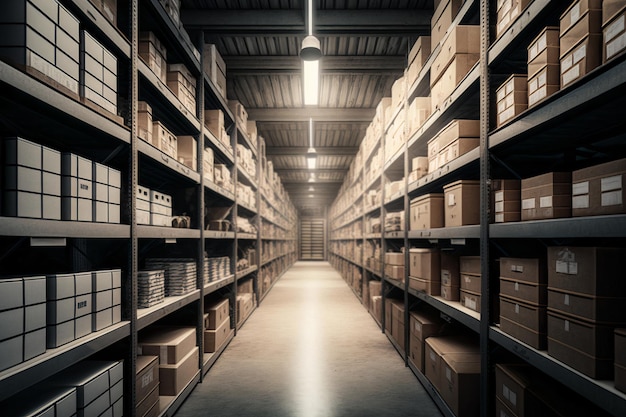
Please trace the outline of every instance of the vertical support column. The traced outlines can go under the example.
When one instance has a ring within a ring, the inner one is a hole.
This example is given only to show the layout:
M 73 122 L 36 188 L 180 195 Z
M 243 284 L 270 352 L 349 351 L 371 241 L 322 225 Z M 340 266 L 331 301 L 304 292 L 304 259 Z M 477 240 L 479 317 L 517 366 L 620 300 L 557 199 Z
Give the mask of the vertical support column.
M 257 220 L 256 222 L 257 226 L 256 253 L 255 257 L 257 265 L 256 277 L 254 283 L 254 288 L 253 290 L 256 295 L 257 307 L 260 305 L 261 297 L 259 289 L 261 286 L 260 277 L 261 279 L 261 268 L 262 258 L 261 254 L 262 248 L 262 227 L 263 223 L 262 218 L 262 213 L 261 202 L 262 204 L 261 188 L 264 181 L 264 173 L 262 169 L 261 141 L 261 137 L 257 134 L 257 141 L 256 146 L 257 150 L 256 161 L 257 159 L 256 168 L 256 177 L 257 181 L 256 196 Z
M 233 150 L 233 160 L 234 160 L 232 177 L 233 181 L 234 206 L 232 211 L 234 230 L 233 253 L 232 251 L 231 270 L 234 275 L 233 289 L 231 293 L 231 323 L 234 322 L 234 334 L 237 335 L 238 328 L 237 315 L 237 302 L 238 275 L 237 267 L 238 245 L 238 236 L 237 225 L 236 225 L 238 213 L 237 196 L 238 172 L 238 165 L 239 163 L 237 155 L 237 144 L 239 132 L 238 129 L 238 123 L 236 116 L 231 134 L 231 146 Z
M 408 232 L 410 221 L 410 204 L 408 192 L 409 178 L 410 171 L 409 164 L 408 141 L 408 130 L 407 128 L 409 119 L 408 112 L 409 105 L 408 102 L 408 88 L 410 87 L 407 82 L 407 70 L 404 71 L 404 90 L 405 90 L 403 107 L 404 117 L 404 126 L 403 130 L 404 144 L 403 143 L 404 151 L 404 219 L 405 221 L 403 247 L 404 245 L 404 305 L 405 309 L 404 320 L 405 325 L 404 327 L 405 353 L 404 358 L 405 362 L 405 366 L 408 366 L 408 358 L 410 353 L 409 344 L 410 325 L 409 318 L 409 269 L 410 261 Z M 407 48 L 410 48 L 410 44 L 407 41 Z
M 131 45 L 130 68 L 130 95 L 129 99 L 130 107 L 131 135 L 128 183 L 129 194 L 130 232 L 130 249 L 127 276 L 124 284 L 125 292 L 126 317 L 130 322 L 130 348 L 125 363 L 125 374 L 132 376 L 124 382 L 125 410 L 125 415 L 135 417 L 136 391 L 135 386 L 136 362 L 138 350 L 137 305 L 138 290 L 137 281 L 139 248 L 136 209 L 136 193 L 138 182 L 138 120 L 138 61 L 139 23 L 139 0 L 130 0 L 130 31 Z
M 490 306 L 491 299 L 490 292 L 489 247 L 489 203 L 490 183 L 489 160 L 489 98 L 490 94 L 489 87 L 489 79 L 488 56 L 490 26 L 489 25 L 489 0 L 480 0 L 480 7 L 480 76 L 480 217 L 480 246 L 481 268 L 481 305 L 480 338 L 481 369 L 480 380 L 480 416 L 485 417 L 492 415 L 490 394 L 491 390 L 489 343 L 489 329 L 491 321 Z
M 381 158 L 382 164 L 380 177 L 381 195 L 381 206 L 380 210 L 381 230 L 380 250 L 381 250 L 381 287 L 381 300 L 382 304 L 381 309 L 382 313 L 381 318 L 381 329 L 382 333 L 385 333 L 386 321 L 387 314 L 386 310 L 385 273 L 385 254 L 387 250 L 387 244 L 385 238 L 385 219 L 386 215 L 385 202 L 386 198 L 385 187 L 386 183 L 385 176 L 385 163 L 387 155 L 385 155 L 385 142 L 387 121 L 384 116 L 384 112 L 383 111 L 382 120 L 382 131 L 380 139 L 380 151 L 383 157 Z
M 204 32 L 200 31 L 198 37 L 198 46 L 200 53 L 200 76 L 198 79 L 196 88 L 197 94 L 196 100 L 198 117 L 200 121 L 200 131 L 197 140 L 198 171 L 200 175 L 200 180 L 198 196 L 198 226 L 200 229 L 200 239 L 198 243 L 198 255 L 197 267 L 198 275 L 197 280 L 200 291 L 200 298 L 198 304 L 198 314 L 197 323 L 198 327 L 197 336 L 197 346 L 199 346 L 199 356 L 200 382 L 202 382 L 204 377 L 203 367 L 204 363 L 204 283 L 205 226 L 205 218 L 204 214 L 205 202 L 205 185 L 203 161 L 204 161 L 204 102 L 205 98 L 204 65 L 206 58 L 204 51 Z

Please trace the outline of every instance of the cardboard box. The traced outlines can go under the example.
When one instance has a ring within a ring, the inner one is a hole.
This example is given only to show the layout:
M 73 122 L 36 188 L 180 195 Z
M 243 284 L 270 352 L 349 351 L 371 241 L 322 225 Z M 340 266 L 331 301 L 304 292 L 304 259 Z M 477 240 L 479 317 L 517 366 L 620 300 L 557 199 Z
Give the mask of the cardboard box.
M 467 26 L 459 25 L 452 28 L 448 36 L 446 37 L 438 54 L 434 60 L 431 69 L 431 76 L 430 81 L 432 85 L 437 82 L 453 60 L 457 55 L 468 54 L 480 54 L 480 27 L 476 25 L 469 25 Z
M 414 278 L 417 278 L 428 281 L 433 281 L 440 282 L 440 260 L 439 251 L 436 249 L 409 249 L 409 256 L 410 263 L 409 270 L 409 275 Z
M 420 340 L 411 332 L 409 335 L 409 346 L 408 359 L 420 372 L 424 373 L 424 341 Z
M 468 225 L 479 224 L 480 220 L 480 185 L 478 181 L 460 180 L 444 186 L 444 197 L 445 227 L 452 227 Z
M 405 269 L 404 266 L 390 265 L 385 265 L 385 276 L 390 279 L 405 281 L 404 280 Z
M 567 172 L 556 172 L 545 174 L 522 180 L 521 185 L 522 211 L 521 215 L 522 221 L 529 220 L 535 220 L 568 217 L 571 215 L 571 173 Z
M 520 190 L 521 184 L 520 180 L 499 180 L 495 179 L 491 181 L 491 221 L 497 223 L 519 221 L 521 217 L 521 192 Z
M 586 322 L 548 310 L 548 354 L 590 377 L 596 379 L 611 379 L 613 375 L 614 342 L 613 338 L 614 326 L 610 326 Z
M 623 185 L 626 179 L 626 159 L 618 160 L 578 170 L 572 173 L 572 216 L 582 216 L 616 214 L 626 213 L 626 189 Z
M 228 299 L 222 299 L 224 300 L 219 300 L 211 304 L 205 306 L 205 313 L 209 313 L 209 321 L 208 330 L 216 330 L 230 315 L 230 304 Z
M 560 88 L 560 67 L 558 63 L 554 65 L 550 64 L 537 72 L 537 74 L 529 78 L 528 83 L 528 106 L 529 108 L 542 101 L 559 90 Z
M 159 121 L 153 121 L 153 144 L 167 155 L 177 160 L 177 137 L 170 131 Z
M 443 355 L 442 359 L 441 384 L 441 394 L 443 399 L 450 407 L 453 413 L 458 417 L 479 416 L 480 380 L 480 354 L 474 353 L 451 353 Z
M 547 411 L 545 406 L 536 393 L 541 388 L 546 384 L 547 378 L 539 376 L 536 370 L 527 365 L 511 364 L 496 364 L 495 373 L 496 397 L 498 401 L 507 411 L 511 417 L 541 415 Z
M 545 306 L 537 306 L 500 296 L 500 307 L 501 329 L 504 325 L 504 331 L 512 335 L 522 341 L 538 349 L 545 349 L 547 325 L 547 310 Z M 512 328 L 511 324 L 524 328 L 525 332 L 521 331 L 512 332 L 507 329 Z M 507 323 L 503 323 L 503 318 L 508 320 Z
M 405 255 L 406 254 L 402 253 L 387 252 L 386 254 L 385 252 L 385 263 L 388 265 L 395 265 L 404 266 L 405 264 Z
M 451 25 L 458 12 L 460 9 L 463 2 L 462 0 L 442 0 L 434 11 L 431 23 L 431 48 L 434 49 L 440 42 Z
M 498 128 L 527 109 L 528 105 L 528 92 L 527 75 L 513 74 L 496 90 L 497 124 Z
M 224 98 L 226 98 L 227 89 L 226 88 L 226 65 L 221 55 L 217 49 L 216 45 L 210 44 L 204 44 L 204 71 L 213 83 L 220 95 Z
M 154 145 L 153 140 L 153 128 L 152 109 L 150 105 L 146 102 L 138 101 L 138 137 L 147 142 Z
M 205 330 L 204 335 L 204 353 L 212 353 L 217 351 L 221 347 L 228 337 L 231 331 L 230 324 L 230 318 L 228 315 L 220 325 L 214 330 Z
M 560 53 L 559 40 L 559 28 L 550 26 L 544 29 L 530 44 L 528 48 L 528 76 L 529 80 L 535 76 L 539 71 L 544 70 L 548 66 L 558 66 L 559 64 Z M 557 83 L 549 83 L 552 84 L 559 84 Z
M 547 286 L 544 284 L 536 284 L 518 280 L 500 277 L 500 295 L 509 298 L 535 305 L 540 305 L 545 306 L 547 303 Z
M 459 301 L 460 299 L 460 286 L 456 286 L 444 285 L 442 282 L 440 290 L 440 296 L 444 299 L 448 301 Z
M 214 136 L 218 139 L 220 139 L 225 127 L 224 126 L 224 113 L 220 110 L 204 109 L 204 121 L 205 125 Z
M 381 281 L 374 280 L 370 280 L 368 286 L 369 284 L 369 293 L 372 297 L 381 295 L 382 288 L 382 284 Z
M 420 36 L 416 41 L 409 53 L 408 58 L 407 84 L 408 84 L 409 89 L 417 79 L 424 65 L 428 59 L 431 53 L 431 36 Z
M 164 84 L 167 82 L 167 51 L 164 45 L 159 40 L 153 32 L 140 32 L 139 37 L 139 45 L 138 52 L 140 57 L 145 61 L 148 66 L 159 78 Z
M 444 211 L 443 202 L 444 198 L 443 194 L 427 194 L 412 200 L 411 203 L 410 230 L 423 230 L 442 227 L 444 226 Z
M 234 116 L 236 120 L 237 125 L 242 132 L 247 135 L 247 125 L 248 115 L 246 110 L 244 106 L 237 100 L 228 100 L 228 106 Z
M 476 274 L 469 274 L 461 272 L 460 289 L 469 291 L 473 293 L 480 294 L 481 290 L 481 276 Z
M 179 160 L 185 165 L 195 171 L 197 171 L 197 142 L 194 136 L 177 136 L 177 152 Z
M 614 279 L 615 272 L 622 269 L 623 260 L 626 256 L 626 249 L 614 248 L 586 247 L 548 247 L 548 288 L 563 290 L 568 292 L 596 296 L 612 297 L 616 294 L 626 294 L 626 280 Z
M 465 307 L 476 312 L 480 313 L 481 307 L 481 297 L 479 293 L 474 293 L 467 290 L 460 289 L 460 303 Z
M 199 370 L 199 348 L 195 347 L 185 355 L 180 361 L 174 364 L 161 364 L 159 367 L 159 392 L 161 396 L 174 396 L 181 392 L 193 378 Z
M 534 258 L 512 258 L 504 257 L 500 259 L 500 277 L 520 281 L 542 285 L 546 284 L 545 268 L 541 263 L 540 259 Z
M 147 398 L 153 390 L 159 386 L 159 374 L 158 370 L 159 358 L 156 356 L 138 356 L 136 364 L 136 402 L 137 406 L 145 399 Z
M 457 54 L 445 70 L 441 76 L 435 83 L 431 84 L 431 107 L 433 110 L 439 108 L 454 91 L 459 84 L 467 75 L 477 62 L 479 58 L 479 54 Z
M 568 53 L 562 56 L 560 61 L 561 65 L 561 89 L 582 77 L 600 65 L 602 54 L 602 34 L 591 34 L 585 38 Z
M 475 354 L 479 353 L 478 347 L 467 340 L 463 338 L 450 336 L 444 337 L 430 337 L 425 340 L 425 376 L 441 394 L 442 390 L 442 373 L 443 363 L 442 357 L 449 354 L 459 353 L 468 354 Z
M 622 10 L 615 18 L 603 25 L 603 63 L 604 63 L 617 56 L 626 49 L 626 10 Z
M 547 293 L 548 307 L 558 312 L 572 316 L 582 320 L 594 321 L 608 323 L 626 323 L 626 312 L 623 307 L 626 299 L 623 294 L 615 294 L 615 297 L 599 297 L 579 294 L 561 290 L 550 288 Z
M 507 0 L 503 2 L 497 10 L 496 29 L 496 37 L 501 36 L 522 13 L 522 12 L 532 0 Z
M 478 138 L 480 134 L 479 120 L 453 120 L 437 133 L 438 134 L 428 141 L 429 172 L 433 172 L 446 163 L 478 146 Z M 454 144 L 457 143 L 457 146 L 449 146 Z
M 184 357 L 190 353 L 196 345 L 196 335 L 195 328 L 160 326 L 154 326 L 141 334 L 139 340 L 139 350 L 141 355 L 159 356 L 159 364 L 177 364 L 182 361 Z
M 560 16 L 560 53 L 562 57 L 572 50 L 572 48 L 588 36 L 600 34 L 602 26 L 602 0 L 579 0 L 572 3 L 568 9 Z
M 458 256 L 449 253 L 445 251 L 440 251 L 440 263 L 441 281 L 442 285 L 449 286 L 454 286 L 458 287 L 460 284 L 459 261 Z

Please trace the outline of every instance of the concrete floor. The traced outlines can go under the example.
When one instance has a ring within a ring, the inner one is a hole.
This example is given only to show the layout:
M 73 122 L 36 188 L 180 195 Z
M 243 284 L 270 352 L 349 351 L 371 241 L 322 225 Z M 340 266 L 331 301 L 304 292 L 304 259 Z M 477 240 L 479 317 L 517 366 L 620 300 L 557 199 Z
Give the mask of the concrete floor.
M 297 417 L 440 416 L 438 409 L 394 348 L 337 272 L 326 262 L 297 262 L 279 281 L 243 327 L 217 362 L 178 411 L 177 417 L 203 416 L 272 417 Z

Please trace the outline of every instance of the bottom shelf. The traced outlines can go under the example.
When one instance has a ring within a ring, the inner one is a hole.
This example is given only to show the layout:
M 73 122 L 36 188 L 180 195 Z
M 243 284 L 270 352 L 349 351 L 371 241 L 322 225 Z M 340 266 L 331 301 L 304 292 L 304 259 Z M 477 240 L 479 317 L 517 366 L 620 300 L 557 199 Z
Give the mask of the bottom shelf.
M 225 350 L 226 348 L 234 338 L 234 331 L 232 328 L 230 332 L 226 339 L 223 343 L 215 352 L 211 353 L 204 353 L 203 370 L 203 375 L 206 374 Z
M 386 332 L 385 333 L 385 334 L 392 345 L 397 351 L 404 361 L 405 357 L 405 352 L 404 348 L 399 345 L 392 337 L 391 335 Z
M 430 396 L 443 415 L 443 416 L 448 417 L 456 417 L 452 411 L 442 398 L 437 390 L 427 378 L 417 368 L 411 361 L 408 361 L 408 365 L 411 370 L 415 375 L 426 391 Z
M 248 315 L 243 318 L 237 325 L 237 330 L 240 330 L 247 321 L 257 308 L 257 307 L 256 303 L 251 310 L 248 314 Z
M 186 399 L 191 393 L 200 380 L 200 371 L 198 370 L 194 376 L 183 390 L 176 396 L 160 396 L 159 399 L 160 417 L 169 417 L 174 416 L 177 411 Z

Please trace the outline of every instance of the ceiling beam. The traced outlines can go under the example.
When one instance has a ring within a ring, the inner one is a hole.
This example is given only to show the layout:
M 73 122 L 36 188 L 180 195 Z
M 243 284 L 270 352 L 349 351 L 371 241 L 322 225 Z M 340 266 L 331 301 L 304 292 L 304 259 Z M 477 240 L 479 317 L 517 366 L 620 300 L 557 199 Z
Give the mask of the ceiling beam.
M 308 180 L 297 179 L 289 178 L 282 178 L 281 176 L 281 181 L 285 188 L 292 184 L 298 184 L 301 186 L 311 186 L 315 187 L 316 185 L 327 184 L 342 184 L 344 181 L 344 179 L 322 179 L 316 178 L 315 182 L 308 183 Z
M 296 169 L 290 168 L 278 168 L 274 167 L 274 171 L 278 173 L 279 175 L 282 174 L 286 175 L 294 173 L 298 174 L 304 172 L 309 173 L 309 170 L 305 168 Z M 316 175 L 323 174 L 343 174 L 347 172 L 348 168 L 339 168 L 335 169 L 318 169 L 312 170 Z
M 314 33 L 319 36 L 328 35 L 360 35 L 399 36 L 429 33 L 431 24 L 432 10 L 390 9 L 359 9 L 355 10 L 319 10 L 315 11 Z M 208 34 L 217 34 L 221 36 L 246 35 L 263 35 L 267 36 L 286 35 L 298 35 L 304 37 L 306 33 L 304 10 L 218 10 L 182 9 L 181 14 L 181 19 L 187 29 L 201 29 Z
M 288 146 L 290 147 L 280 146 L 266 146 L 266 156 L 305 156 L 309 148 L 307 147 L 296 147 Z M 330 155 L 355 156 L 360 148 L 357 147 L 329 146 L 327 147 L 315 147 L 317 155 L 321 155 L 325 156 Z
M 390 75 L 401 74 L 406 66 L 406 58 L 402 56 L 324 56 L 320 61 L 322 74 L 370 74 Z M 281 73 L 300 73 L 302 69 L 302 60 L 296 56 L 224 56 L 229 75 L 267 75 Z
M 258 122 L 308 122 L 309 118 L 313 118 L 314 121 L 335 122 L 345 123 L 350 122 L 371 122 L 377 109 L 373 108 L 324 108 L 314 107 L 310 108 L 303 107 L 299 108 L 247 108 L 248 120 L 254 120 Z

